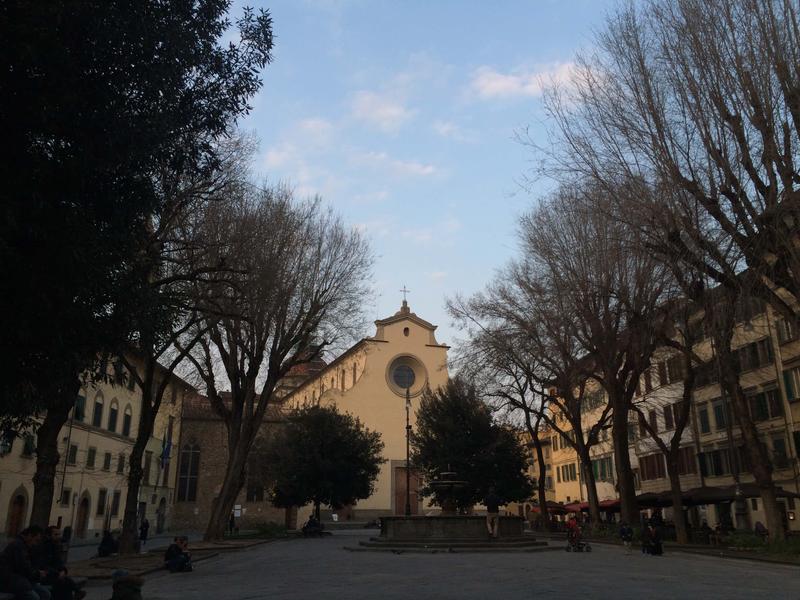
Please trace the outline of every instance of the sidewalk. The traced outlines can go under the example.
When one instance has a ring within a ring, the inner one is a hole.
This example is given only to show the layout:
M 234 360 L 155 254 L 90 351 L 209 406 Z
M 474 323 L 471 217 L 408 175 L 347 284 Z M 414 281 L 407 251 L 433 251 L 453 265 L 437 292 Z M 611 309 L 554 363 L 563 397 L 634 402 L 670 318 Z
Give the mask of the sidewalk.
M 120 555 L 104 558 L 94 558 L 69 562 L 70 575 L 77 577 L 84 577 L 90 580 L 110 579 L 113 572 L 119 569 L 123 569 L 134 575 L 143 575 L 163 569 L 163 554 L 166 546 L 158 548 L 153 546 L 146 553 L 127 555 Z M 274 541 L 274 539 L 228 539 L 218 542 L 199 542 L 191 544 L 189 548 L 192 556 L 192 562 L 197 563 L 217 556 L 222 552 L 241 550 Z
M 679 544 L 667 541 L 663 544 L 665 549 L 677 552 L 710 556 L 720 558 L 751 560 L 778 564 L 795 565 L 800 565 L 800 556 L 770 554 L 746 549 L 739 549 L 731 547 L 703 545 L 699 544 Z M 593 544 L 601 544 L 622 546 L 621 541 L 607 538 L 594 538 L 586 536 L 582 539 Z M 566 543 L 565 533 L 535 532 L 537 536 Z M 634 544 L 634 549 L 638 552 L 638 547 Z

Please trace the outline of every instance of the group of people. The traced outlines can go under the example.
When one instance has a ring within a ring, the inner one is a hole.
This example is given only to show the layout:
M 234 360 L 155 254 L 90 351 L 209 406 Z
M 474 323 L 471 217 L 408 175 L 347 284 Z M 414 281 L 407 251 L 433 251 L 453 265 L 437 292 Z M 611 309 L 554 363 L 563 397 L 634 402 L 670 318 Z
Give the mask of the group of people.
M 87 595 L 68 574 L 67 568 L 63 561 L 61 532 L 58 527 L 52 526 L 44 530 L 40 527 L 34 525 L 25 529 L 13 540 L 5 548 L 0 554 L 0 591 L 14 594 L 16 598 L 27 600 L 79 600 Z

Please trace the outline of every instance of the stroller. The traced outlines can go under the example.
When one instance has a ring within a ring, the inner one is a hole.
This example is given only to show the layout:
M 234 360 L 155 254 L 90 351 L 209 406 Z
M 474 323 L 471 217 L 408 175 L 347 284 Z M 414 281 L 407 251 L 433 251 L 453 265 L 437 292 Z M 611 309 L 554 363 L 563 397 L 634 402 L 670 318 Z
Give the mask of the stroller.
M 592 549 L 590 544 L 582 539 L 581 530 L 577 525 L 567 530 L 567 543 L 565 549 L 568 552 L 591 552 Z

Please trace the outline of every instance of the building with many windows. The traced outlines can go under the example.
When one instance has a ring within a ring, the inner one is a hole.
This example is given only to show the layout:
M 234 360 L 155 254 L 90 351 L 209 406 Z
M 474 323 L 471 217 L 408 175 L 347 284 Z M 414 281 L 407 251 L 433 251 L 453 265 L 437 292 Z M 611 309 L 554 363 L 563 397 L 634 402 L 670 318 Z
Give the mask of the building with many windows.
M 748 399 L 748 408 L 773 465 L 773 478 L 780 489 L 779 500 L 788 529 L 799 531 L 800 466 L 797 450 L 800 445 L 800 332 L 797 322 L 787 321 L 762 303 L 749 299 L 738 308 L 740 318 L 732 344 L 739 362 L 741 386 Z M 726 522 L 748 529 L 759 521 L 766 522 L 758 491 L 750 474 L 740 432 L 727 398 L 718 383 L 718 371 L 710 341 L 707 336 L 694 349 L 706 362 L 697 373 L 687 427 L 681 436 L 678 470 L 683 491 L 716 489 L 720 500 L 706 504 L 693 503 L 688 512 L 690 523 L 698 527 L 705 520 L 711 525 Z M 642 375 L 634 401 L 640 412 L 631 411 L 628 434 L 633 472 L 638 494 L 670 492 L 664 455 L 645 426 L 645 420 L 661 439 L 668 443 L 675 433 L 675 423 L 683 400 L 684 358 L 672 349 L 663 348 L 653 356 L 651 368 Z M 565 503 L 586 500 L 587 495 L 576 453 L 559 434 L 549 430 L 554 500 Z M 610 437 L 606 430 L 591 451 L 593 469 L 601 502 L 616 500 L 616 476 Z M 584 415 L 585 431 L 595 422 L 605 402 L 602 391 L 588 392 Z M 665 508 L 665 516 L 669 520 L 672 508 Z
M 58 466 L 51 523 L 63 527 L 70 527 L 77 538 L 95 537 L 104 529 L 119 529 L 125 508 L 129 457 L 137 433 L 141 404 L 141 392 L 119 362 L 109 365 L 109 376 L 106 382 L 87 383 L 82 387 L 69 420 L 60 433 L 59 449 L 61 460 Z M 144 459 L 145 478 L 140 492 L 138 510 L 141 518 L 148 517 L 155 532 L 168 528 L 176 475 L 171 451 L 172 443 L 180 434 L 180 412 L 184 396 L 194 391 L 191 385 L 173 375 L 154 426 Z M 32 478 L 36 469 L 35 437 L 27 433 L 22 439 L 6 436 L 0 449 L 0 515 L 0 533 L 13 536 L 29 522 L 33 492 Z

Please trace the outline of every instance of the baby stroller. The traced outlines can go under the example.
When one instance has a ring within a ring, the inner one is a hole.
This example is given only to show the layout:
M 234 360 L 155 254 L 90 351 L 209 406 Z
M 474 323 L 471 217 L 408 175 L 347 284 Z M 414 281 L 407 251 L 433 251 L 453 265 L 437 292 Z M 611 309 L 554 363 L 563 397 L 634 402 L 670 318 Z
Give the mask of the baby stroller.
M 565 549 L 568 552 L 591 552 L 592 549 L 590 544 L 582 539 L 580 528 L 575 527 L 567 530 L 567 543 Z

